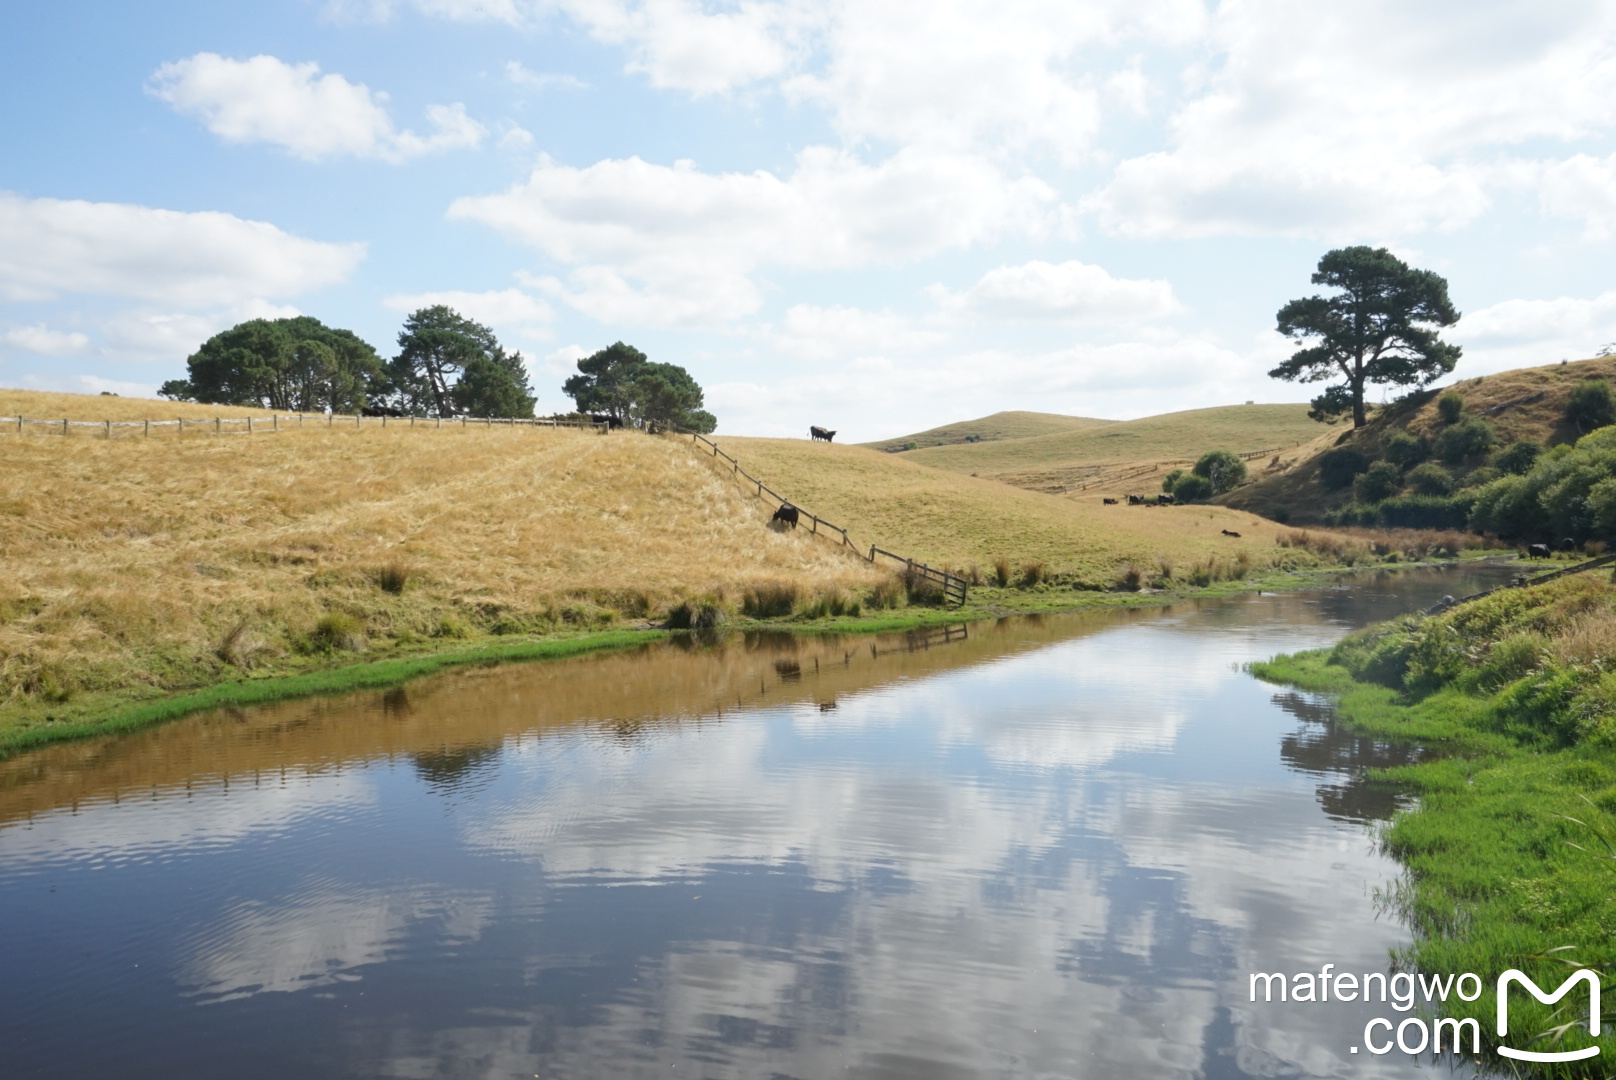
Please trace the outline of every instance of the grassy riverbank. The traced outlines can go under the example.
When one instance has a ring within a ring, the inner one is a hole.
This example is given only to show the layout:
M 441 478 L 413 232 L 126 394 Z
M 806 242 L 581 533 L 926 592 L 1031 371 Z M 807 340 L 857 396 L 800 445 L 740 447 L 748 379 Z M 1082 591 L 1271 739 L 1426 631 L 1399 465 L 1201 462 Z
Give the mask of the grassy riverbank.
M 1404 618 L 1352 635 L 1333 649 L 1282 657 L 1253 667 L 1259 677 L 1328 694 L 1338 700 L 1342 721 L 1368 734 L 1423 743 L 1437 753 L 1431 761 L 1382 773 L 1381 781 L 1410 787 L 1421 796 L 1417 808 L 1397 816 L 1382 834 L 1385 848 L 1407 868 L 1406 879 L 1387 901 L 1416 934 L 1402 966 L 1428 973 L 1476 972 L 1487 989 L 1476 1003 L 1448 1002 L 1447 1014 L 1477 1017 L 1485 1034 L 1494 1031 L 1493 979 L 1510 967 L 1520 968 L 1550 990 L 1578 967 L 1616 971 L 1616 687 L 1616 589 L 1607 573 L 1593 572 L 1540 586 L 1502 591 L 1439 616 Z M 1586 1027 L 1561 1027 L 1588 1013 L 1584 996 L 1555 1011 L 1521 995 L 1511 999 L 1511 1031 L 1544 1036 L 1530 1047 L 1511 1037 L 1516 1048 L 1564 1050 L 1590 1045 Z M 1532 1075 L 1605 1076 L 1597 1058 Z M 1616 1047 L 1616 1034 L 1606 1027 L 1604 1058 Z

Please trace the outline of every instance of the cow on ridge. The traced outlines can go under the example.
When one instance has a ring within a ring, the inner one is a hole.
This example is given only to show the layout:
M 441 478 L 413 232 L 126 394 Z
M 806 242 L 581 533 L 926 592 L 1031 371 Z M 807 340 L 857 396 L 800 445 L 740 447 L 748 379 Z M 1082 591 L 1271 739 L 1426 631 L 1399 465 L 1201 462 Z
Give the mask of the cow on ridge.
M 799 525 L 800 510 L 790 503 L 783 503 L 774 513 L 771 523 L 778 522 L 787 527 L 795 528 Z
M 828 443 L 833 441 L 836 431 L 827 429 L 817 426 L 810 426 L 811 440 L 816 441 L 824 440 Z

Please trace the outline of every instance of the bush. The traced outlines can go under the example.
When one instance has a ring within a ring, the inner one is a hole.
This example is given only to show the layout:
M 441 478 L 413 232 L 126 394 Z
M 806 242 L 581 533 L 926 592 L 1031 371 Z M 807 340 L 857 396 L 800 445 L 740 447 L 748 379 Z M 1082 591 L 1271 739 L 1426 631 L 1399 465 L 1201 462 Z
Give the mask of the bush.
M 1435 450 L 1445 463 L 1456 465 L 1482 457 L 1496 445 L 1496 436 L 1491 424 L 1481 417 L 1471 416 L 1463 419 L 1448 428 L 1438 437 Z
M 672 609 L 665 624 L 667 628 L 691 630 L 712 629 L 722 625 L 727 616 L 722 606 L 711 600 L 692 601 L 687 599 Z
M 1422 436 L 1417 436 L 1406 431 L 1395 431 L 1384 439 L 1382 445 L 1384 458 L 1403 470 L 1408 470 L 1429 458 L 1431 451 L 1429 440 Z
M 376 570 L 374 577 L 377 585 L 384 591 L 395 595 L 403 593 L 411 575 L 410 569 L 400 561 L 395 560 Z
M 1048 579 L 1047 565 L 1041 561 L 1030 561 L 1023 566 L 1021 574 L 1021 585 L 1028 588 L 1036 586 Z
M 865 607 L 874 610 L 901 607 L 905 599 L 905 592 L 903 584 L 896 576 L 881 580 L 867 595 L 865 601 Z
M 1192 470 L 1194 475 L 1204 478 L 1210 483 L 1213 495 L 1221 495 L 1246 481 L 1249 472 L 1245 463 L 1236 453 L 1221 449 L 1207 452 L 1198 459 Z
M 1183 479 L 1186 474 L 1183 469 L 1175 468 L 1168 473 L 1164 478 L 1162 482 L 1162 492 L 1176 495 L 1175 488 L 1179 481 Z
M 1121 571 L 1117 584 L 1119 588 L 1125 591 L 1138 592 L 1143 585 L 1144 575 L 1138 566 L 1129 564 Z
M 1409 486 L 1418 495 L 1444 496 L 1449 494 L 1454 490 L 1455 484 L 1453 476 L 1440 465 L 1434 462 L 1425 462 L 1412 469 L 1406 478 Z
M 1356 477 L 1353 482 L 1354 495 L 1361 503 L 1378 503 L 1397 494 L 1401 487 L 1401 476 L 1396 466 L 1387 461 L 1377 461 L 1370 465 L 1368 469 Z
M 1352 484 L 1355 477 L 1369 469 L 1370 459 L 1360 450 L 1351 446 L 1335 448 L 1322 454 L 1319 459 L 1319 473 L 1321 482 L 1328 490 L 1339 490 Z
M 902 583 L 908 603 L 922 605 L 941 605 L 946 599 L 942 584 L 931 577 L 918 567 L 906 566 L 899 574 L 899 579 Z
M 329 651 L 336 649 L 359 651 L 365 647 L 362 622 L 352 616 L 342 613 L 330 613 L 320 618 L 307 638 L 311 651 Z
M 1011 566 L 1008 560 L 1002 557 L 995 560 L 994 565 L 994 582 L 1001 588 L 1008 587 L 1012 577 Z
M 1525 475 L 1531 471 L 1543 451 L 1543 447 L 1535 441 L 1521 440 L 1512 444 L 1495 457 L 1495 465 L 1506 473 L 1516 475 Z
M 752 583 L 743 592 L 742 612 L 749 617 L 762 619 L 790 616 L 799 598 L 799 587 L 793 582 L 777 580 Z
M 1616 399 L 1607 380 L 1600 378 L 1584 380 L 1574 388 L 1569 396 L 1564 417 L 1582 433 L 1616 423 Z
M 1187 503 L 1201 502 L 1211 498 L 1214 493 L 1213 484 L 1206 478 L 1192 473 L 1183 476 L 1179 479 L 1171 493 L 1177 501 Z
M 1439 416 L 1445 424 L 1452 425 L 1458 422 L 1463 414 L 1465 404 L 1464 399 L 1457 391 L 1448 391 L 1439 398 L 1437 405 Z

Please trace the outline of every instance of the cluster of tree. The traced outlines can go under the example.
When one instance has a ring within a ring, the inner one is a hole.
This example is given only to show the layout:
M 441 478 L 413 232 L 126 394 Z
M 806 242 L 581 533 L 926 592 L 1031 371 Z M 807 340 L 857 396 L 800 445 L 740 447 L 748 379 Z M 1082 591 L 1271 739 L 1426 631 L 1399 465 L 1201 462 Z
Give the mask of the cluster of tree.
M 441 304 L 410 313 L 397 339 L 399 353 L 388 362 L 352 331 L 331 328 L 310 317 L 250 320 L 210 338 L 187 360 L 188 378 L 165 382 L 159 392 L 170 399 L 304 412 L 357 413 L 367 408 L 385 408 L 407 416 L 531 418 L 536 402 L 520 352 L 506 352 L 491 329 Z M 619 342 L 577 362 L 579 370 L 563 387 L 582 413 L 609 415 L 615 423 L 654 429 L 676 427 L 707 433 L 715 429 L 717 420 L 703 408 L 703 390 L 682 366 L 651 362 L 643 352 Z
M 1221 449 L 1207 452 L 1197 460 L 1189 472 L 1175 468 L 1163 480 L 1163 491 L 1181 503 L 1202 502 L 1231 490 L 1246 481 L 1249 472 L 1245 463 L 1236 453 Z
M 535 403 L 521 353 L 507 353 L 489 328 L 439 304 L 411 313 L 398 337 L 399 354 L 385 363 L 373 347 L 348 330 L 330 328 L 310 317 L 250 320 L 212 337 L 187 359 L 188 379 L 165 381 L 159 393 L 172 399 L 306 412 L 356 413 L 368 407 L 381 407 L 416 416 L 532 417 Z
M 716 429 L 716 418 L 704 409 L 704 391 L 681 365 L 651 362 L 643 352 L 620 341 L 576 362 L 580 373 L 567 379 L 562 391 L 574 399 L 579 412 L 610 416 L 615 424 L 653 429 L 684 429 L 706 434 Z
M 1483 418 L 1466 412 L 1463 397 L 1451 391 L 1437 401 L 1442 427 L 1434 438 L 1396 430 L 1382 440 L 1378 458 L 1355 447 L 1340 447 L 1320 456 L 1320 482 L 1331 488 L 1352 488 L 1356 503 L 1330 515 L 1332 523 L 1400 527 L 1468 528 L 1514 540 L 1616 540 L 1616 425 L 1616 396 L 1604 380 L 1587 380 L 1574 389 L 1566 409 L 1566 422 L 1589 433 L 1575 444 L 1547 448 L 1532 440 L 1520 440 L 1498 450 L 1495 429 Z

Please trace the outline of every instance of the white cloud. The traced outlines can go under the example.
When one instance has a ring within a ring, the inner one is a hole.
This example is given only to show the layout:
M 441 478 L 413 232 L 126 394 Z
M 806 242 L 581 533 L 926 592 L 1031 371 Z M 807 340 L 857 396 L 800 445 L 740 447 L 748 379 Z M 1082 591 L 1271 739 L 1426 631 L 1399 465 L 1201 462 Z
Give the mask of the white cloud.
M 108 318 L 101 326 L 102 339 L 108 351 L 118 360 L 181 362 L 213 335 L 246 320 L 289 318 L 302 314 L 297 308 L 260 301 L 250 301 L 218 309 L 196 312 L 133 310 L 120 312 Z
M 1222 61 L 1172 119 L 1171 148 L 1132 157 L 1119 165 L 1109 185 L 1087 204 L 1110 231 L 1129 236 L 1202 236 L 1233 234 L 1334 236 L 1391 235 L 1463 226 L 1489 208 L 1489 171 L 1480 155 L 1530 139 L 1570 139 L 1608 129 L 1616 115 L 1616 60 L 1608 48 L 1616 12 L 1607 5 L 1502 3 L 1458 18 L 1452 8 L 1350 0 L 1297 5 L 1277 0 L 1247 0 L 1218 7 L 1208 40 Z
M 907 318 L 889 311 L 873 312 L 845 306 L 823 307 L 798 303 L 788 308 L 779 324 L 765 329 L 761 335 L 777 352 L 813 360 L 830 360 L 893 354 L 909 355 L 944 344 L 947 336 L 940 332 L 919 327 Z
M 411 294 L 395 294 L 384 298 L 383 304 L 390 309 L 406 313 L 430 306 L 445 305 L 474 320 L 489 326 L 500 334 L 512 333 L 541 337 L 549 337 L 555 313 L 546 302 L 518 289 L 509 288 L 497 291 L 473 292 L 449 290 Z
M 529 0 L 327 0 L 325 16 L 337 21 L 363 21 L 384 22 L 392 18 L 396 10 L 402 7 L 414 9 L 425 15 L 461 22 L 500 22 L 515 26 L 523 25 L 530 21 L 539 5 Z
M 236 304 L 263 297 L 287 297 L 346 280 L 365 256 L 365 245 L 324 243 L 293 236 L 267 223 L 246 220 L 221 212 L 179 212 L 134 205 L 25 197 L 0 190 L 0 298 L 13 301 L 45 301 L 65 293 L 110 295 L 188 308 Z
M 507 81 L 515 85 L 538 90 L 547 89 L 551 87 L 562 87 L 570 89 L 587 89 L 589 85 L 571 74 L 535 72 L 527 68 L 518 61 L 509 61 L 504 68 Z
M 716 12 L 690 0 L 648 0 L 639 4 L 618 0 L 559 0 L 558 5 L 603 43 L 626 46 L 630 54 L 629 71 L 645 74 L 654 87 L 684 90 L 698 96 L 720 92 L 782 74 L 792 60 L 803 21 L 812 17 L 810 6 L 743 0 Z
M 436 151 L 478 147 L 487 133 L 485 128 L 467 115 L 463 104 L 433 105 L 425 110 L 434 130 L 429 136 L 395 129 L 385 106 L 388 96 L 334 74 L 321 75 L 317 63 L 290 64 L 267 54 L 240 61 L 205 52 L 162 66 L 154 73 L 150 91 L 181 113 L 197 118 L 214 134 L 231 143 L 265 142 L 279 146 L 294 156 L 309 161 L 345 155 L 396 162 Z
M 84 333 L 56 331 L 41 323 L 0 331 L 0 343 L 21 351 L 50 356 L 68 356 L 86 353 L 89 347 L 89 339 Z
M 1182 311 L 1170 283 L 1162 280 L 1117 279 L 1098 266 L 1071 261 L 1055 264 L 1037 260 L 1018 266 L 1001 266 L 989 271 L 965 293 L 954 293 L 937 286 L 933 291 L 946 311 L 992 319 L 1099 323 L 1131 322 L 1169 317 Z
M 1465 314 L 1449 336 L 1465 347 L 1464 369 L 1469 375 L 1483 374 L 1525 366 L 1535 366 L 1560 360 L 1592 357 L 1602 346 L 1616 342 L 1616 289 L 1591 298 L 1562 297 L 1543 300 L 1511 299 Z
M 798 154 L 796 171 L 785 180 L 766 172 L 707 174 L 686 160 L 664 167 L 635 158 L 602 161 L 581 170 L 543 159 L 527 181 L 501 194 L 457 199 L 449 209 L 450 218 L 477 220 L 574 268 L 569 286 L 551 285 L 571 305 L 602 320 L 655 324 L 721 322 L 753 312 L 762 304 L 761 291 L 749 276 L 761 267 L 824 268 L 901 263 L 947 250 L 960 250 L 1006 235 L 1038 235 L 1050 231 L 1054 191 L 1034 178 L 1009 179 L 984 159 L 904 150 L 878 165 L 865 165 L 846 153 L 817 146 Z
M 1561 161 L 1535 164 L 1528 169 L 1538 193 L 1543 210 L 1552 215 L 1580 220 L 1584 223 L 1586 240 L 1606 241 L 1616 229 L 1616 155 L 1598 158 L 1585 154 L 1578 154 Z

